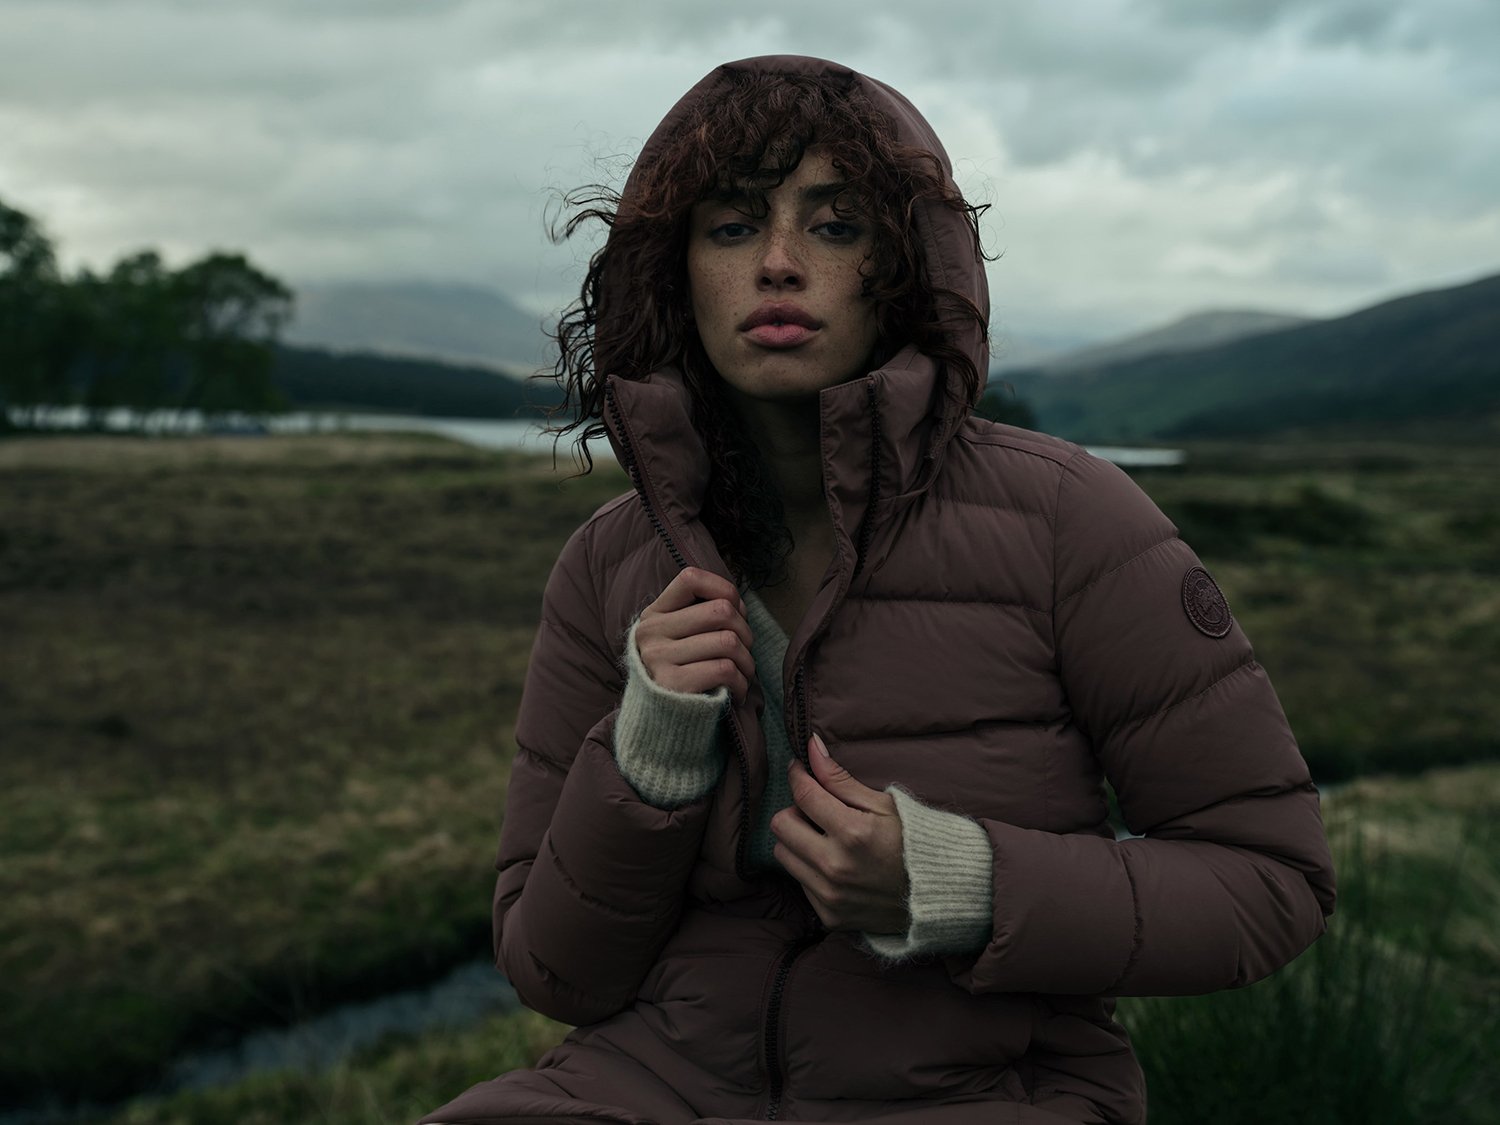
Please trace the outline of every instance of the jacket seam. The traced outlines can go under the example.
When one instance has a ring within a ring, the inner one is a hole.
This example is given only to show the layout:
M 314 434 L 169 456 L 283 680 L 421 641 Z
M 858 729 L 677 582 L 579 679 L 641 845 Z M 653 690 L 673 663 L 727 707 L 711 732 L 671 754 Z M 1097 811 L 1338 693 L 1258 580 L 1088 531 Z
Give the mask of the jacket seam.
M 892 602 L 911 602 L 927 604 L 949 604 L 957 606 L 984 606 L 1016 608 L 1043 615 L 1050 615 L 1050 610 L 1023 602 L 976 598 L 953 598 L 924 596 L 913 594 L 882 594 L 866 592 L 855 593 L 851 592 L 845 601 Z
M 650 533 L 650 538 L 642 537 L 639 543 L 629 549 L 607 569 L 616 570 L 622 569 L 637 555 L 650 551 L 660 540 L 650 528 L 649 523 L 643 522 L 641 526 Z M 592 549 L 586 552 L 586 563 L 594 590 L 595 606 L 605 604 L 600 592 L 608 587 L 608 577 L 593 566 Z M 633 509 L 634 513 L 641 513 L 639 494 L 632 492 L 631 496 L 636 498 L 637 502 Z
M 1256 666 L 1257 663 L 1252 656 L 1215 679 L 1199 691 L 1148 713 L 1137 716 L 1130 716 L 1115 724 L 1111 729 L 1111 734 L 1116 735 L 1122 730 L 1142 724 L 1158 716 L 1163 715 L 1212 691 L 1226 680 L 1248 667 Z
M 1057 726 L 1062 718 L 1038 719 L 979 719 L 960 727 L 948 727 L 916 732 L 910 737 L 937 738 L 972 734 L 976 728 L 1019 728 L 1044 730 Z M 846 733 L 840 736 L 840 741 L 845 743 L 892 742 L 904 741 L 906 736 L 875 735 L 867 736 Z
M 1231 794 L 1227 796 L 1192 809 L 1176 812 L 1169 819 L 1173 820 L 1193 817 L 1209 811 L 1235 804 L 1261 800 L 1274 800 L 1298 793 L 1311 793 L 1314 786 L 1312 780 L 1279 787 L 1273 789 Z M 1143 829 L 1142 836 L 1148 836 L 1159 827 L 1162 821 Z M 1164 839 L 1178 839 L 1169 836 Z M 1197 839 L 1202 837 L 1191 837 Z
M 657 916 L 659 912 L 655 909 L 638 912 L 625 909 L 589 893 L 569 874 L 563 861 L 549 841 L 547 849 L 550 859 L 550 864 L 564 885 L 578 901 L 591 908 L 621 920 L 635 920 Z
M 964 433 L 961 425 L 954 433 L 952 440 L 959 441 L 972 446 L 983 446 L 1008 449 L 1029 456 L 1045 460 L 1062 467 L 1079 454 L 1077 450 L 1053 453 L 1047 450 L 1035 448 L 1012 439 L 984 437 Z
M 1052 537 L 1052 562 L 1051 585 L 1052 612 L 1051 619 L 1053 667 L 1059 667 L 1057 635 L 1057 610 L 1059 603 L 1057 596 L 1058 545 L 1061 510 L 1061 494 L 1063 485 L 1067 477 L 1067 470 L 1073 459 L 1071 456 L 1059 472 L 1053 502 L 1053 515 L 1051 523 Z
M 534 749 L 517 741 L 516 746 L 517 756 L 527 758 L 544 764 L 548 769 L 557 774 L 565 777 L 570 768 L 543 751 Z
M 545 987 L 555 996 L 560 992 L 566 993 L 564 1000 L 570 1007 L 564 1022 L 572 1022 L 572 1018 L 583 1014 L 576 1010 L 580 1008 L 591 1014 L 598 1008 L 605 1007 L 613 1011 L 619 1010 L 620 1003 L 580 987 L 561 975 L 538 956 L 535 951 L 528 949 L 523 952 L 533 967 L 546 981 Z M 549 1014 L 538 1007 L 537 1011 L 544 1015 Z M 497 967 L 504 971 L 497 958 Z
M 1131 943 L 1125 965 L 1108 989 L 1104 990 L 1104 995 L 1110 995 L 1117 991 L 1137 962 L 1141 948 L 1142 922 L 1139 893 L 1135 876 L 1127 855 L 1123 851 L 1117 850 L 1131 893 L 1132 915 L 1133 921 Z
M 988 510 L 1037 516 L 1051 525 L 1053 521 L 1052 515 L 1043 509 L 995 501 L 941 493 L 934 489 L 929 489 L 924 492 L 932 497 L 933 501 L 959 506 L 980 507 Z M 898 500 L 913 493 L 907 493 L 900 496 L 894 496 L 882 499 L 879 503 L 884 504 Z
M 594 639 L 576 627 L 559 619 L 545 616 L 539 619 L 539 626 L 549 628 L 566 635 L 579 644 L 586 646 L 600 652 L 605 652 Z M 616 663 L 614 655 L 609 653 L 610 663 Z
M 1079 588 L 1057 602 L 1055 608 L 1059 609 L 1069 601 L 1092 588 L 1112 575 L 1136 562 L 1143 557 L 1176 540 L 1179 536 L 1175 532 L 1143 549 L 1112 568 L 1098 575 Z M 1055 540 L 1054 540 L 1054 567 L 1056 555 Z

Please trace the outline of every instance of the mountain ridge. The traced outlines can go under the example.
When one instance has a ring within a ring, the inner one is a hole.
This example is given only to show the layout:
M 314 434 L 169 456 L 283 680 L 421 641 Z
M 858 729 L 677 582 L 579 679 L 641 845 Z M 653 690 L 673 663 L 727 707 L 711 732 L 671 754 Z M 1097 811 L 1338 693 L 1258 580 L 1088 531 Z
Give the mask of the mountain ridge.
M 1163 325 L 1061 354 L 1027 366 L 1044 369 L 1059 376 L 1101 365 L 1156 354 L 1193 350 L 1268 332 L 1312 322 L 1315 318 L 1288 313 L 1253 309 L 1205 309 L 1185 314 Z
M 1417 420 L 1461 422 L 1483 412 L 1500 411 L 1500 274 L 1396 297 L 1343 316 L 1263 333 L 1187 352 L 1163 353 L 1086 367 L 1060 378 L 1044 367 L 1006 373 L 1005 378 L 1035 411 L 1038 428 L 1078 441 L 1172 441 L 1198 438 L 1263 436 L 1292 429 L 1317 430 L 1401 428 Z
M 470 366 L 479 365 L 520 377 L 551 365 L 549 340 L 543 329 L 542 317 L 527 312 L 502 292 L 485 286 L 458 282 L 370 281 L 366 282 L 313 282 L 297 284 L 294 318 L 281 335 L 285 344 L 345 353 L 378 354 L 400 359 L 441 361 Z

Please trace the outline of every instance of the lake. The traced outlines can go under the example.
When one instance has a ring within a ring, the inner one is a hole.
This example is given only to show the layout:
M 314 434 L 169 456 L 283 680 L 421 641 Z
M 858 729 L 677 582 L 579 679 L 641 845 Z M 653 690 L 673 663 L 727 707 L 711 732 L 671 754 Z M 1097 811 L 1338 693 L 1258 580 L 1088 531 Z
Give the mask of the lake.
M 103 417 L 104 429 L 113 432 L 143 432 L 153 434 L 194 434 L 210 432 L 251 436 L 261 433 L 334 433 L 347 430 L 434 433 L 484 449 L 517 449 L 550 453 L 551 443 L 534 421 L 513 419 L 504 420 L 354 413 L 297 412 L 260 418 L 234 415 L 212 419 L 209 425 L 198 412 L 158 411 L 142 420 L 130 411 L 116 408 Z M 1086 446 L 1088 452 L 1126 468 L 1181 466 L 1185 460 L 1184 451 L 1178 449 L 1101 446 Z M 48 428 L 83 429 L 90 420 L 82 407 L 40 408 L 34 424 Z M 598 439 L 589 445 L 595 456 L 612 457 L 607 441 Z

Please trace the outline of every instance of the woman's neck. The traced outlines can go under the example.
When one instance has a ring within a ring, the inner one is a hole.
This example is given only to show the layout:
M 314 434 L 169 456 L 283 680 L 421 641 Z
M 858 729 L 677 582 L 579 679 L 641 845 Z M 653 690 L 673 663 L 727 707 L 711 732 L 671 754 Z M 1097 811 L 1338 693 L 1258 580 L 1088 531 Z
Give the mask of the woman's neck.
M 826 500 L 823 490 L 819 429 L 818 401 L 816 397 L 770 401 L 735 395 L 736 403 L 747 430 L 768 467 L 781 497 L 788 525 L 795 531 L 801 525 L 826 521 Z

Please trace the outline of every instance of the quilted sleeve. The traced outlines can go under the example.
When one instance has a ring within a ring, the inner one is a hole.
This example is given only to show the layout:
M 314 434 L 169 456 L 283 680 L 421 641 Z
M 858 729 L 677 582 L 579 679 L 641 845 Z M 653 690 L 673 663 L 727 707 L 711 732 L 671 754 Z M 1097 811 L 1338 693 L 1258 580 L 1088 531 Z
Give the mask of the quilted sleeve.
M 1295 957 L 1321 934 L 1334 903 L 1334 877 L 1316 790 L 1271 684 L 1229 607 L 1175 527 L 1125 473 L 1107 461 L 1079 452 L 1061 472 L 1055 519 L 1054 633 L 1058 671 L 1077 726 L 1089 738 L 1117 794 L 1126 825 L 1141 838 L 1116 841 L 1086 834 L 1062 835 L 985 820 L 995 855 L 993 937 L 979 958 L 954 967 L 957 982 L 976 991 L 1022 991 L 1059 994 L 1162 995 L 1203 993 L 1255 982 Z
M 621 695 L 621 670 L 603 624 L 589 557 L 589 524 L 566 543 L 547 584 L 515 730 L 517 753 L 511 772 L 498 856 L 493 918 L 496 963 L 527 1006 L 554 1019 L 577 1025 L 596 1022 L 632 1004 L 640 984 L 678 922 L 686 885 L 706 826 L 709 796 L 668 811 L 644 803 L 618 771 L 610 746 Z

